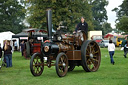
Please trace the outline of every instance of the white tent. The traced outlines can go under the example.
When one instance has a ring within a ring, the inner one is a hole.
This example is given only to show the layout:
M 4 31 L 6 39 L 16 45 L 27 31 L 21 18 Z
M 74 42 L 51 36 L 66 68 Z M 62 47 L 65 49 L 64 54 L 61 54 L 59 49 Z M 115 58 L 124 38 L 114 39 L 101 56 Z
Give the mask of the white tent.
M 0 35 L 0 40 L 1 46 L 2 48 L 4 43 L 2 42 L 5 40 L 12 40 L 12 35 L 16 35 L 15 34 L 9 31 L 5 32 L 1 32 Z

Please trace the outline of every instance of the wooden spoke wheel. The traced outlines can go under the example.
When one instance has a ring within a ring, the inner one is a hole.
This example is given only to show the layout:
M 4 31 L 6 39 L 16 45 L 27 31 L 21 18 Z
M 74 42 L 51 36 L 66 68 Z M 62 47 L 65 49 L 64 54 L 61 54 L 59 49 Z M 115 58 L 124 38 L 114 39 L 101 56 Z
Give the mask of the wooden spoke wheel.
M 44 65 L 43 56 L 42 58 L 41 54 L 37 53 L 34 53 L 31 58 L 30 63 L 30 67 L 31 73 L 35 76 L 40 76 L 42 73 L 44 69 Z
M 75 67 L 74 61 L 68 61 L 69 63 L 68 67 L 68 71 L 73 71 Z
M 66 75 L 68 70 L 68 59 L 65 53 L 59 53 L 56 59 L 56 72 L 59 77 L 62 77 Z
M 82 57 L 81 55 L 82 59 L 82 66 L 85 71 L 90 72 L 97 71 L 100 65 L 101 58 L 101 54 L 100 49 L 98 45 L 95 41 L 88 40 L 84 42 L 81 48 L 81 53 Z

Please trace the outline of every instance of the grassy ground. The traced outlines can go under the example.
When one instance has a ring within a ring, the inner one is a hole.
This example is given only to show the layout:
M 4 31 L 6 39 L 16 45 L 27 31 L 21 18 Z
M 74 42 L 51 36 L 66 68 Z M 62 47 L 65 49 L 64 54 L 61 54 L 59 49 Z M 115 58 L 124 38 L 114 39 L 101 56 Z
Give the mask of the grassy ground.
M 128 85 L 128 58 L 124 58 L 123 55 L 123 51 L 119 51 L 121 50 L 118 48 L 116 48 L 115 55 L 114 54 L 115 65 L 110 64 L 110 58 L 108 54 L 107 48 L 101 48 L 101 56 L 102 54 L 101 60 L 101 64 L 99 70 L 96 72 L 85 72 L 81 66 L 79 67 L 75 67 L 75 68 L 72 72 L 68 72 L 66 76 L 61 78 L 58 77 L 56 73 L 55 67 L 54 66 L 50 68 L 46 67 L 45 66 L 44 71 L 42 75 L 38 77 L 35 77 L 31 74 L 29 66 L 30 60 L 25 60 L 18 51 L 13 54 L 13 66 L 12 68 L 8 68 L 4 67 L 1 69 L 0 70 L 0 85 Z

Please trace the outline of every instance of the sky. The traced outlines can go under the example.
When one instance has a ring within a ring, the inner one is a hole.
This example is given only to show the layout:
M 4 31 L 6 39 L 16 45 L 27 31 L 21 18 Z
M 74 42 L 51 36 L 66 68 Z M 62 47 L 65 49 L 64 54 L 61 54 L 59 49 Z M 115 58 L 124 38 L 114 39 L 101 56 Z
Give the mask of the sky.
M 109 2 L 108 6 L 106 7 L 108 19 L 108 21 L 106 22 L 111 23 L 111 27 L 113 28 L 117 28 L 115 26 L 115 20 L 117 19 L 116 14 L 117 13 L 110 10 L 115 9 L 113 8 L 117 7 L 122 4 L 123 0 L 108 0 Z

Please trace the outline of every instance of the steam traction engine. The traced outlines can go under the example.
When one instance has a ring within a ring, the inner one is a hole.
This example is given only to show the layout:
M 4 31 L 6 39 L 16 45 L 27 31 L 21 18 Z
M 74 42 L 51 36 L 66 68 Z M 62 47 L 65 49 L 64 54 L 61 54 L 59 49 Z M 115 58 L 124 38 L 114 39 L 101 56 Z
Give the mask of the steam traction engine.
M 66 35 L 66 36 L 60 33 L 62 35 L 59 35 L 59 33 L 55 33 L 52 37 L 52 17 L 51 19 L 52 13 L 50 9 L 48 11 L 47 9 L 47 14 L 48 36 L 49 39 L 44 42 L 44 43 L 40 45 L 42 46 L 38 46 L 38 49 L 40 49 L 40 52 L 36 53 L 33 54 L 30 61 L 30 67 L 31 73 L 35 76 L 40 76 L 42 73 L 44 69 L 44 66 L 48 66 L 50 68 L 51 66 L 55 66 L 57 75 L 60 77 L 62 77 L 66 75 L 68 71 L 72 71 L 75 67 L 76 66 L 82 66 L 85 71 L 88 72 L 93 72 L 98 70 L 100 63 L 101 59 L 101 55 L 99 46 L 98 45 L 95 41 L 87 40 L 86 33 L 82 31 L 80 31 L 75 34 L 70 35 Z M 47 59 L 45 62 L 44 57 L 47 57 Z
M 28 40 L 29 41 L 25 42 L 25 47 L 23 48 L 25 48 L 23 52 L 23 56 L 27 59 L 31 57 L 30 56 L 34 54 L 36 52 L 40 52 L 39 47 L 38 49 L 38 45 L 40 47 L 42 43 L 41 42 L 45 40 L 46 40 L 47 36 L 46 33 L 48 32 L 42 29 L 38 29 L 32 28 L 30 29 L 24 29 L 23 32 L 27 32 L 28 34 Z M 41 39 L 38 39 L 39 38 Z

